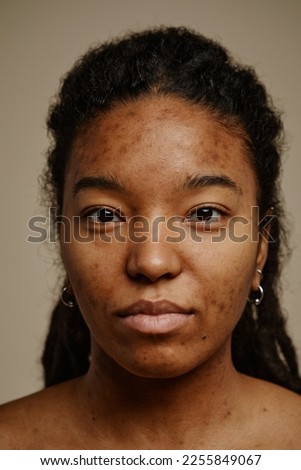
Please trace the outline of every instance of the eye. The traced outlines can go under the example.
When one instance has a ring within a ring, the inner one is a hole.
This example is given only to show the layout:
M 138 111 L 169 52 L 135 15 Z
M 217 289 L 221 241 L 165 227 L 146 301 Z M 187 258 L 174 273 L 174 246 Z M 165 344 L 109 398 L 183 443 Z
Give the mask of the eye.
M 222 211 L 216 208 L 208 206 L 203 206 L 205 207 L 198 207 L 191 210 L 188 217 L 189 221 L 205 223 L 206 224 L 210 224 L 216 222 L 220 222 L 221 218 L 223 214 Z
M 102 224 L 113 222 L 113 223 L 126 221 L 125 220 L 125 219 L 120 213 L 118 210 L 107 207 L 102 207 L 95 209 L 85 213 L 84 216 L 87 220 L 93 222 L 93 223 Z

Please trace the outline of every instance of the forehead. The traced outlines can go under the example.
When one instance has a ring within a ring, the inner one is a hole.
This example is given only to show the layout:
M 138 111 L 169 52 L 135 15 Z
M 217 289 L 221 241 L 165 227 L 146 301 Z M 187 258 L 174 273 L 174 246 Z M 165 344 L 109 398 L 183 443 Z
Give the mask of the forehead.
M 165 184 L 176 179 L 184 179 L 193 172 L 222 173 L 241 180 L 244 174 L 255 181 L 242 131 L 238 128 L 228 128 L 207 110 L 178 98 L 167 96 L 145 96 L 134 101 L 116 105 L 103 115 L 95 118 L 78 136 L 75 140 L 67 169 L 67 178 L 76 181 L 81 178 L 105 173 L 125 179 L 130 179 L 133 184 L 140 182 L 145 184 L 153 178 Z

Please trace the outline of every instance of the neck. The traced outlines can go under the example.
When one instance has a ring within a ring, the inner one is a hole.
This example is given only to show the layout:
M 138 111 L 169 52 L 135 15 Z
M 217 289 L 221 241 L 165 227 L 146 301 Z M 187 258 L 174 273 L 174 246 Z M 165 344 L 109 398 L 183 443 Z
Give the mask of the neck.
M 206 428 L 210 422 L 210 429 L 215 429 L 218 424 L 224 422 L 227 416 L 232 414 L 233 409 L 237 407 L 239 385 L 241 381 L 240 375 L 233 368 L 230 355 L 230 344 L 227 344 L 212 358 L 197 368 L 179 377 L 162 379 L 138 377 L 126 371 L 102 352 L 94 348 L 90 370 L 83 380 L 84 390 L 88 399 L 90 415 L 95 422 L 109 422 L 113 425 L 121 422 L 130 423 L 132 428 L 131 439 L 135 433 L 139 435 L 149 435 L 153 443 L 154 435 L 162 444 L 162 433 L 165 437 L 172 435 L 175 441 L 175 430 L 178 430 L 180 436 L 195 429 Z

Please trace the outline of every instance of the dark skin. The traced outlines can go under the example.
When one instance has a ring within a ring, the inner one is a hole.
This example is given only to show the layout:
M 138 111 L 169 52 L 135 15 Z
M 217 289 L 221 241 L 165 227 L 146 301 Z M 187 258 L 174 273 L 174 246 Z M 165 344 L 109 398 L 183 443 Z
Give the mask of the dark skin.
M 251 206 L 256 205 L 257 184 L 241 134 L 227 129 L 205 110 L 171 97 L 147 97 L 114 108 L 98 119 L 75 140 L 71 157 L 67 167 L 63 209 L 65 217 L 79 216 L 82 234 L 100 233 L 105 229 L 97 211 L 107 208 L 111 217 L 105 222 L 108 234 L 127 234 L 127 219 L 141 214 L 151 222 L 158 215 L 169 217 L 179 214 L 185 237 L 180 243 L 165 243 L 170 230 L 164 222 L 159 226 L 157 242 L 113 241 L 107 244 L 97 239 L 87 244 L 75 239 L 67 244 L 61 236 L 61 252 L 69 283 L 67 288 L 74 294 L 92 334 L 91 368 L 85 376 L 3 406 L 0 412 L 0 448 L 42 449 L 299 449 L 301 442 L 301 397 L 275 385 L 239 374 L 233 367 L 231 356 L 231 334 L 243 310 L 249 293 L 257 290 L 260 279 L 257 269 L 263 270 L 268 252 L 267 241 L 251 242 L 250 237 L 242 243 L 237 243 L 237 238 L 252 234 Z M 145 313 L 128 318 L 118 314 L 140 299 L 152 302 L 167 300 L 181 307 L 156 317 Z M 235 241 L 230 235 L 230 220 L 237 216 L 247 222 L 236 226 Z M 219 243 L 211 242 L 222 227 L 229 236 Z M 205 225 L 200 217 L 205 208 L 211 214 Z M 187 235 L 193 233 L 203 237 L 200 244 Z
M 198 390 L 198 397 L 187 395 L 187 381 L 191 392 L 191 379 L 182 377 L 182 380 L 169 379 L 164 386 L 153 381 L 150 388 L 146 379 L 142 380 L 133 379 L 127 394 L 114 391 L 110 399 L 101 393 L 95 397 L 88 392 L 84 378 L 65 383 L 3 406 L 1 410 L 1 449 L 7 449 L 205 449 L 300 449 L 300 398 L 295 394 L 273 385 L 245 377 L 237 377 L 237 390 L 232 393 L 212 394 L 208 398 L 208 388 L 203 394 Z M 183 396 L 184 392 L 186 397 L 183 407 Z M 126 428 L 121 423 L 126 423 Z

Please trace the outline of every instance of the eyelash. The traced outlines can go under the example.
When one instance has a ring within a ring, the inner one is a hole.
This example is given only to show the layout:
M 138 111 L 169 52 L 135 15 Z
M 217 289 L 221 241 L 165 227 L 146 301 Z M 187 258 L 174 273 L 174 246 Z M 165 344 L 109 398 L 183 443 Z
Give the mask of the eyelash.
M 121 214 L 119 210 L 115 209 L 106 206 L 102 206 L 100 207 L 91 209 L 86 211 L 82 216 L 84 219 L 89 220 L 96 224 L 101 224 L 121 222 L 125 222 L 126 218 Z M 97 218 L 101 215 L 103 218 L 103 220 L 97 220 Z M 111 218 L 118 216 L 118 220 L 111 220 Z M 99 214 L 102 210 L 103 214 Z M 98 213 L 99 215 L 94 215 Z
M 206 225 L 210 225 L 214 223 L 219 223 L 224 216 L 226 215 L 226 211 L 211 205 L 207 205 L 209 206 L 200 206 L 196 207 L 189 211 L 189 213 L 186 219 L 190 222 L 201 223 L 205 224 Z M 197 216 L 198 217 L 203 217 L 203 220 L 194 219 L 196 220 L 191 219 L 192 215 L 197 213 L 199 211 L 204 211 L 204 213 Z M 214 213 L 216 213 L 219 215 L 214 215 Z M 212 219 L 214 220 L 209 220 Z
M 226 215 L 226 211 L 211 205 L 209 206 L 200 206 L 196 207 L 189 211 L 188 216 L 184 218 L 189 222 L 197 223 L 201 223 L 207 225 L 220 222 L 222 217 Z M 108 223 L 125 222 L 127 218 L 123 216 L 119 210 L 111 208 L 107 206 L 102 206 L 100 207 L 91 209 L 87 211 L 83 214 L 83 218 L 91 221 L 96 224 L 104 224 Z M 198 212 L 202 211 L 203 213 L 195 216 L 197 217 L 193 220 L 192 216 Z M 99 215 L 103 217 L 103 220 L 98 220 Z M 111 219 L 118 216 L 118 220 L 113 220 Z M 198 217 L 202 217 L 204 219 L 199 221 Z M 219 215 L 214 215 L 215 212 Z

